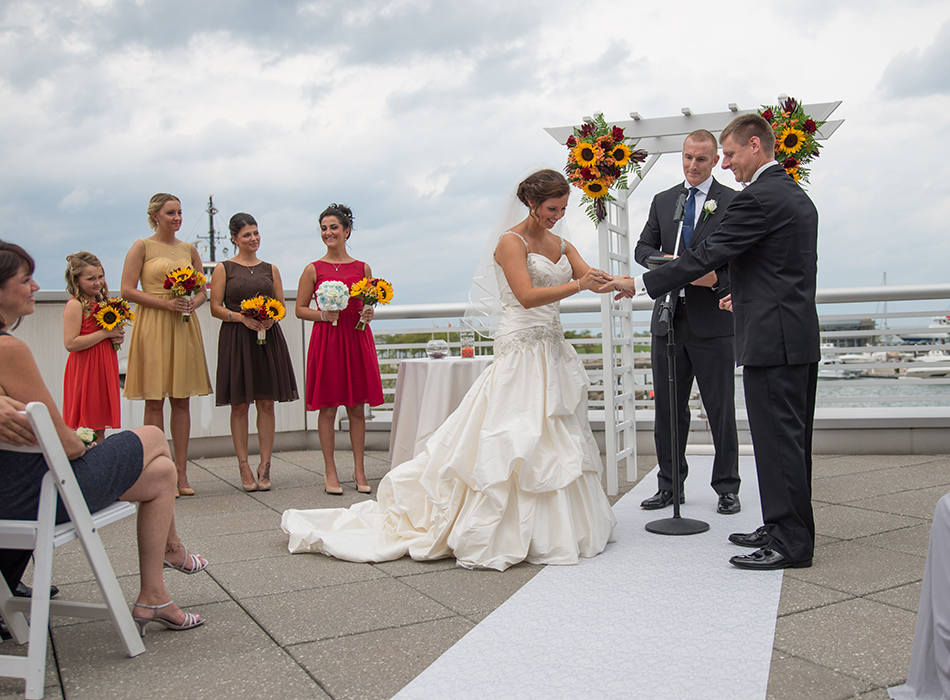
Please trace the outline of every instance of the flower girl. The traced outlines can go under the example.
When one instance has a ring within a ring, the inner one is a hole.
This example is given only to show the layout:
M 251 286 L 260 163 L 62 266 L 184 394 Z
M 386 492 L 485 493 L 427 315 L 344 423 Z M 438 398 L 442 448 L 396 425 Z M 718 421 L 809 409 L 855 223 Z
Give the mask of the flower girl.
M 104 438 L 105 428 L 120 428 L 120 391 L 117 355 L 116 350 L 124 339 L 122 313 L 108 305 L 108 290 L 102 265 L 96 256 L 83 250 L 67 256 L 66 289 L 72 297 L 67 301 L 64 311 L 64 345 L 69 354 L 65 369 L 63 401 L 63 418 L 71 429 L 86 427 L 95 430 L 97 444 Z

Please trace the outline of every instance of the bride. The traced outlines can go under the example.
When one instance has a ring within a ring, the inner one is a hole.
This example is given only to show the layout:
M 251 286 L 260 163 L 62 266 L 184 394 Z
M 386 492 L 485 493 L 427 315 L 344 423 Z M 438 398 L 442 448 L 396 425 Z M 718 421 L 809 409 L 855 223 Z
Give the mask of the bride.
M 604 550 L 616 522 L 600 482 L 601 460 L 587 418 L 588 378 L 574 348 L 565 341 L 559 318 L 559 300 L 609 282 L 610 276 L 587 265 L 572 245 L 550 231 L 566 211 L 570 184 L 555 170 L 540 170 L 519 183 L 516 196 L 529 215 L 514 226 L 500 228 L 489 242 L 497 290 L 495 305 L 501 316 L 495 334 L 494 363 L 480 375 L 457 409 L 431 437 L 420 455 L 388 472 L 378 487 L 378 501 L 362 501 L 348 509 L 290 510 L 283 512 L 281 527 L 289 536 L 290 552 L 318 552 L 348 561 L 388 561 L 408 554 L 415 560 L 455 557 L 460 567 L 504 570 L 522 560 L 537 564 L 576 564 L 579 557 L 593 557 Z

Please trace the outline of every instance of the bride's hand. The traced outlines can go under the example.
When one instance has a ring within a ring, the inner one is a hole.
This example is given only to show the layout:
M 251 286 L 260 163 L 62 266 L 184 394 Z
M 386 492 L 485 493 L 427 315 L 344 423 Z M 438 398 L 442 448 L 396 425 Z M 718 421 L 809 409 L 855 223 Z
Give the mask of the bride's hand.
M 606 284 L 611 281 L 611 276 L 604 272 L 596 268 L 589 268 L 578 280 L 582 289 L 591 289 Z

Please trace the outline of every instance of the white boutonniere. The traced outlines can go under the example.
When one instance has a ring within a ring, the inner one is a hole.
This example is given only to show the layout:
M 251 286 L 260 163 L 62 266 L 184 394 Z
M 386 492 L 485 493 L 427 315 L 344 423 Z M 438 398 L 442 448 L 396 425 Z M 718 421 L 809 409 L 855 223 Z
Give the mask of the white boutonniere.
M 703 222 L 717 210 L 718 204 L 716 200 L 707 199 L 704 205 L 702 210 L 704 215 Z

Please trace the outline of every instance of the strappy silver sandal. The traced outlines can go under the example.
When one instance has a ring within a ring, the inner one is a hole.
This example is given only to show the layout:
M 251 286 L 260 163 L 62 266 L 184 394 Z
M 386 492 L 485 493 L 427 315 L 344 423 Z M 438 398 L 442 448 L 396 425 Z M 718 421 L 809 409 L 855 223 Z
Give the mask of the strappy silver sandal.
M 152 617 L 148 618 L 140 618 L 133 615 L 133 619 L 139 628 L 140 634 L 144 639 L 147 623 L 154 622 L 160 624 L 171 630 L 178 631 L 191 629 L 206 623 L 198 614 L 188 613 L 184 613 L 185 619 L 181 625 L 176 624 L 164 618 L 158 617 L 158 611 L 172 605 L 172 600 L 162 605 L 150 605 L 134 603 L 132 607 L 137 607 L 152 610 Z
M 199 555 L 190 554 L 185 547 L 185 557 L 182 565 L 177 565 L 172 563 L 167 560 L 162 561 L 164 568 L 169 568 L 177 570 L 189 575 L 197 573 L 201 571 L 207 567 L 208 562 Z M 183 546 L 181 542 L 174 548 L 164 553 L 173 553 Z

